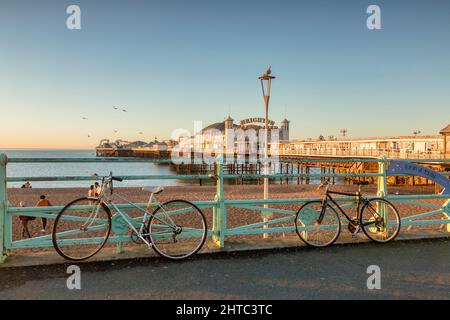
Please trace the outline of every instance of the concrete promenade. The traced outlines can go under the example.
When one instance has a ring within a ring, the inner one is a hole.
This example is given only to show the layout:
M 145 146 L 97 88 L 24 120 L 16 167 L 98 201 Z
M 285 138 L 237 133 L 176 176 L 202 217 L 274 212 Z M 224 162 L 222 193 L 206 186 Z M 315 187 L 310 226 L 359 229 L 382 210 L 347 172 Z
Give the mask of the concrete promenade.
M 304 247 L 264 250 L 248 252 L 228 252 L 216 254 L 200 255 L 191 260 L 183 262 L 172 262 L 154 258 L 96 262 L 81 264 L 81 290 L 68 290 L 66 286 L 67 276 L 66 271 L 67 265 L 39 266 L 23 268 L 0 268 L 0 299 L 197 299 L 450 299 L 450 239 L 430 239 L 428 240 L 398 241 L 384 245 L 377 245 L 372 243 L 339 245 L 324 249 L 312 249 Z M 366 272 L 369 265 L 379 265 L 381 272 L 381 290 L 368 290 L 366 283 L 369 276 Z

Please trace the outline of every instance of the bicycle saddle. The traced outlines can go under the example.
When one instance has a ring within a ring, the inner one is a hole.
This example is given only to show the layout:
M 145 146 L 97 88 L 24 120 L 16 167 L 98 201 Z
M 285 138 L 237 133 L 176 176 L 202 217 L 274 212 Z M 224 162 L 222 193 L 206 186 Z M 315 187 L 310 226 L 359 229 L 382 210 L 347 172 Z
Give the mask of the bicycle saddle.
M 369 185 L 369 182 L 367 181 L 353 181 L 353 184 L 356 185 Z
M 157 194 L 161 193 L 164 189 L 163 187 L 143 187 L 142 190 L 145 191 L 149 192 L 153 194 Z

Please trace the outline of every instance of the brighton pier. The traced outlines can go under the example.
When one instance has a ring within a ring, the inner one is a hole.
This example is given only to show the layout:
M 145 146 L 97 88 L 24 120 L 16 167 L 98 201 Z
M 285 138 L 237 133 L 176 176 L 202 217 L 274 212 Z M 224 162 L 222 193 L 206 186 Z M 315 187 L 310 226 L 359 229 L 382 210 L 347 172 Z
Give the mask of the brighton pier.
M 303 173 L 307 174 L 313 170 L 318 170 L 322 173 L 368 173 L 377 171 L 377 162 L 357 161 L 358 158 L 363 159 L 385 157 L 391 159 L 416 159 L 420 164 L 420 159 L 437 159 L 433 162 L 427 162 L 426 166 L 438 171 L 450 171 L 449 165 L 438 160 L 450 157 L 450 124 L 444 128 L 436 135 L 422 135 L 387 137 L 380 137 L 353 139 L 320 136 L 316 139 L 298 140 L 290 139 L 290 121 L 284 118 L 278 127 L 273 120 L 268 120 L 269 154 L 276 155 L 279 159 L 274 170 L 278 173 L 292 174 Z M 147 142 L 141 141 L 129 142 L 122 140 L 111 142 L 106 139 L 101 141 L 96 150 L 97 157 L 128 157 L 166 159 L 170 159 L 173 151 L 180 150 L 177 154 L 183 156 L 183 159 L 193 159 L 180 164 L 170 164 L 180 173 L 197 173 L 202 174 L 214 171 L 213 164 L 199 163 L 198 158 L 202 156 L 202 151 L 207 152 L 209 156 L 226 155 L 226 172 L 233 174 L 261 174 L 262 167 L 260 163 L 241 161 L 251 154 L 255 154 L 257 158 L 263 156 L 264 136 L 258 133 L 264 131 L 265 118 L 252 118 L 244 119 L 237 123 L 229 116 L 221 122 L 214 123 L 204 128 L 194 136 L 182 136 L 177 140 L 155 141 Z M 392 184 L 431 184 L 429 180 L 419 177 L 412 177 L 406 178 L 392 177 Z M 350 160 L 339 162 L 316 162 L 322 158 Z M 230 141 L 229 136 L 230 131 L 242 133 L 235 135 Z M 297 178 L 296 183 L 309 183 L 309 181 Z M 293 180 L 285 179 L 287 183 Z M 190 154 L 186 156 L 187 149 Z

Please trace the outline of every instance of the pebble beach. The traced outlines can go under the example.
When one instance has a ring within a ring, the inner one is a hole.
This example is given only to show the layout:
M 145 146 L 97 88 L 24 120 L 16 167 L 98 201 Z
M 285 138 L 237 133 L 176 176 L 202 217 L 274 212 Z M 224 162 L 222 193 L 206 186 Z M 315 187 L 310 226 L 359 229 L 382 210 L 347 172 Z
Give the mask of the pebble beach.
M 87 195 L 87 190 L 83 188 L 34 188 L 30 189 L 10 188 L 8 192 L 8 198 L 11 206 L 19 206 L 20 201 L 26 206 L 34 206 L 38 200 L 40 195 L 45 195 L 54 206 L 62 206 L 74 199 Z M 174 186 L 165 188 L 159 196 L 157 200 L 164 201 L 175 199 L 184 199 L 192 201 L 209 200 L 214 200 L 215 192 L 215 186 Z M 271 198 L 302 198 L 321 197 L 322 191 L 317 191 L 317 185 L 270 185 L 269 193 Z M 261 199 L 263 195 L 263 185 L 226 185 L 223 190 L 227 199 Z M 259 212 L 252 210 L 229 207 L 227 211 L 227 226 L 230 228 L 262 221 Z M 140 203 L 147 202 L 149 194 L 140 188 L 134 187 L 116 187 L 114 191 L 131 201 Z M 391 186 L 388 191 L 392 194 L 432 194 L 435 190 L 429 186 L 406 187 L 402 186 L 397 187 Z M 428 211 L 428 209 L 420 206 L 406 205 L 397 203 L 396 205 L 402 217 Z M 40 218 L 29 222 L 29 229 L 33 237 L 42 235 Z M 21 240 L 21 223 L 16 215 L 13 219 L 13 240 Z M 353 185 L 333 185 L 332 190 L 347 192 L 354 192 L 358 189 Z M 295 211 L 300 207 L 296 204 L 278 204 L 271 207 Z M 376 185 L 363 186 L 363 193 L 369 195 L 376 195 Z M 212 228 L 212 209 L 203 209 L 207 219 L 208 227 Z M 425 200 L 429 203 L 442 204 L 444 200 Z M 51 233 L 52 223 L 50 219 L 45 233 Z M 291 226 L 287 222 L 281 226 Z M 261 237 L 261 235 L 255 235 L 250 237 Z M 121 203 L 120 199 L 116 199 L 117 203 Z M 274 218 L 282 216 L 274 214 Z M 279 235 L 271 235 L 272 237 L 283 236 Z

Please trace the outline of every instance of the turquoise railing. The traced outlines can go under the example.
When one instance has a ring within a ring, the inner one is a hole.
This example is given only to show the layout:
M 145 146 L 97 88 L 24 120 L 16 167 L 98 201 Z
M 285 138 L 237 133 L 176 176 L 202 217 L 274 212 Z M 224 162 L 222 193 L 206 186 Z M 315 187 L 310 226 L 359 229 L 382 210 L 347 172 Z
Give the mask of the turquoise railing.
M 372 177 L 377 178 L 377 196 L 384 197 L 391 201 L 407 205 L 424 207 L 427 211 L 404 216 L 402 220 L 402 232 L 413 226 L 441 225 L 446 227 L 446 232 L 450 232 L 450 199 L 449 195 L 429 194 L 405 195 L 393 195 L 388 193 L 386 167 L 390 160 L 385 158 L 373 159 L 338 159 L 334 158 L 324 159 L 292 159 L 296 162 L 378 162 L 378 173 L 347 173 L 335 174 L 319 173 L 271 174 L 267 175 L 255 174 L 224 174 L 224 160 L 219 157 L 216 162 L 214 175 L 203 174 L 185 175 L 145 175 L 121 176 L 127 180 L 179 179 L 216 179 L 216 194 L 213 200 L 193 202 L 201 208 L 212 208 L 213 212 L 212 227 L 209 231 L 210 238 L 220 247 L 226 246 L 225 240 L 227 236 L 240 235 L 249 235 L 294 232 L 293 222 L 296 211 L 277 208 L 269 205 L 292 204 L 298 205 L 317 198 L 247 199 L 235 200 L 226 198 L 224 191 L 224 179 L 235 178 L 247 178 L 251 179 L 267 177 L 272 178 L 316 178 L 339 177 L 345 178 Z M 12 235 L 13 217 L 20 215 L 55 219 L 55 214 L 63 207 L 13 207 L 8 204 L 7 183 L 27 181 L 93 181 L 92 176 L 27 177 L 7 177 L 7 165 L 11 163 L 89 163 L 146 162 L 169 163 L 170 160 L 119 158 L 64 158 L 52 159 L 7 158 L 5 154 L 0 154 L 0 261 L 3 262 L 12 249 L 52 247 L 51 235 L 46 235 L 20 240 L 13 240 Z M 232 208 L 237 208 L 256 211 L 262 213 L 277 213 L 279 217 L 260 222 L 237 226 L 231 228 L 227 227 L 227 211 Z M 450 159 L 407 159 L 411 162 L 450 163 Z M 121 244 L 130 240 L 129 236 L 112 235 L 108 242 Z M 344 203 L 342 207 L 350 207 L 354 205 L 354 197 L 341 197 L 336 200 Z M 442 200 L 442 204 L 422 202 L 424 200 Z M 124 209 L 131 208 L 130 204 L 120 204 L 119 208 Z M 145 207 L 147 203 L 137 203 L 138 207 Z M 282 159 L 283 162 L 290 159 Z

